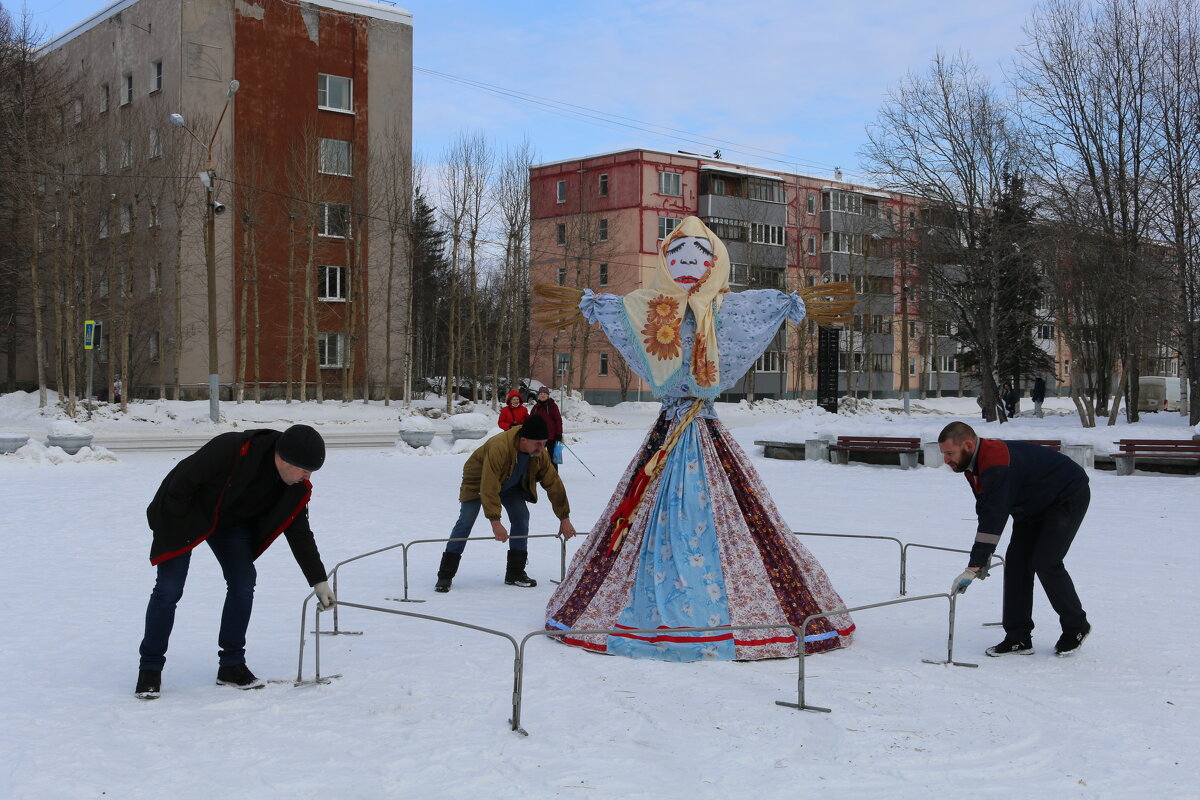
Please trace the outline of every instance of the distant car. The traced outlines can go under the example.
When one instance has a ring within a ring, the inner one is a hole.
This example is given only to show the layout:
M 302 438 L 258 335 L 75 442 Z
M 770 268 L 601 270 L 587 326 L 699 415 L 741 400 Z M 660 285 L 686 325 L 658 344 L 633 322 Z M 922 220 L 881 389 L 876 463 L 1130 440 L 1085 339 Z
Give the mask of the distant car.
M 1157 412 L 1161 411 L 1178 412 L 1181 399 L 1180 378 L 1167 376 L 1144 376 L 1139 379 L 1139 391 L 1138 412 Z

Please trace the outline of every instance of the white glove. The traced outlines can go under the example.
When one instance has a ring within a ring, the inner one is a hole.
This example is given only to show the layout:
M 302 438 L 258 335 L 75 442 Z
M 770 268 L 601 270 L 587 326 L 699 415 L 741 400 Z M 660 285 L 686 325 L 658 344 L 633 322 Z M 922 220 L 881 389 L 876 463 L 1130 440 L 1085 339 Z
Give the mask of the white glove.
M 336 598 L 334 593 L 327 581 L 321 581 L 313 586 L 313 590 L 317 598 L 319 611 L 326 611 L 332 608 L 336 602 Z
M 978 576 L 976 572 L 969 569 L 962 572 L 952 583 L 951 594 L 960 594 L 965 592 L 969 586 Z

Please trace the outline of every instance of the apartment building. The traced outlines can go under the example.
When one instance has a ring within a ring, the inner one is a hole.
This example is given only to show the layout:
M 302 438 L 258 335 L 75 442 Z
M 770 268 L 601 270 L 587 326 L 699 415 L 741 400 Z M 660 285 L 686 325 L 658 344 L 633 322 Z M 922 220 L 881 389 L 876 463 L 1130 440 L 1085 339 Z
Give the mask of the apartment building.
M 228 400 L 238 384 L 257 380 L 271 397 L 304 378 L 310 398 L 318 381 L 330 397 L 351 380 L 360 394 L 402 374 L 404 303 L 384 295 L 390 270 L 397 269 L 378 218 L 384 169 L 371 169 L 385 160 L 398 168 L 411 154 L 413 16 L 397 7 L 359 0 L 118 0 L 47 43 L 39 57 L 70 74 L 75 95 L 68 104 L 66 128 L 72 154 L 58 171 L 82 196 L 74 247 L 87 246 L 95 274 L 88 297 L 76 292 L 79 311 L 104 322 L 99 360 L 126 364 L 125 388 L 133 396 L 152 397 L 179 384 L 183 397 L 206 397 L 209 371 L 209 298 L 215 294 L 218 372 L 222 396 Z M 53 383 L 64 362 L 59 340 L 41 354 Z M 35 379 L 31 352 L 20 363 L 21 383 Z M 211 229 L 216 281 L 209 282 L 206 241 Z
M 901 369 L 909 370 L 909 389 L 956 394 L 964 390 L 954 342 L 948 337 L 949 326 L 923 313 L 914 264 L 921 208 L 915 198 L 836 180 L 737 164 L 717 157 L 636 149 L 538 165 L 531 169 L 532 280 L 622 294 L 646 286 L 656 266 L 660 241 L 687 215 L 697 215 L 727 244 L 732 264 L 731 289 L 773 288 L 788 291 L 830 280 L 852 280 L 860 296 L 853 323 L 839 333 L 839 393 L 854 388 L 861 396 L 896 397 L 902 386 Z M 531 361 L 536 379 L 581 390 L 589 401 L 609 403 L 627 399 L 649 399 L 649 393 L 597 331 L 583 326 L 531 338 Z M 808 324 L 784 327 L 747 376 L 723 396 L 725 400 L 816 396 L 818 337 L 815 326 Z

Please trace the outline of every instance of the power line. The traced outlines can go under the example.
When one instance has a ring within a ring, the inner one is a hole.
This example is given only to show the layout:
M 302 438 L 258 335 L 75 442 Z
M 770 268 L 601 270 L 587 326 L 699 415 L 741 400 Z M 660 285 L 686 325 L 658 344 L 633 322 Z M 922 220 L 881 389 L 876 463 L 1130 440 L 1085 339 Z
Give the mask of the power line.
M 717 146 L 726 150 L 787 165 L 801 165 L 825 172 L 835 172 L 837 166 L 800 158 L 790 154 L 696 133 L 644 121 L 580 105 L 538 96 L 533 94 L 427 68 L 414 66 L 414 72 L 419 72 L 503 98 L 539 107 L 551 113 L 609 127 L 636 130 L 659 136 L 678 138 L 687 143 L 707 147 Z

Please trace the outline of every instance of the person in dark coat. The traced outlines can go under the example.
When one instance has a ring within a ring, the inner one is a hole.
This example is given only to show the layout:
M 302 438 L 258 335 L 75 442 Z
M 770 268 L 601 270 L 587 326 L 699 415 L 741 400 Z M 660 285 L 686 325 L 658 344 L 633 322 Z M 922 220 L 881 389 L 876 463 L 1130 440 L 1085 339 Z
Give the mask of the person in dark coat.
M 505 405 L 500 412 L 497 424 L 500 429 L 506 431 L 515 426 L 519 426 L 528 418 L 529 413 L 523 404 L 521 393 L 515 389 L 509 392 L 506 398 Z
M 963 593 L 974 579 L 986 577 L 988 565 L 1010 515 L 1013 521 L 1010 543 L 1005 555 L 1002 623 L 1006 634 L 1003 642 L 986 650 L 989 656 L 1033 654 L 1033 581 L 1035 574 L 1059 618 L 1062 633 L 1055 646 L 1057 656 L 1072 655 L 1092 630 L 1063 560 L 1083 520 L 1091 499 L 1087 472 L 1068 457 L 1048 447 L 1028 442 L 980 439 L 969 425 L 957 421 L 946 426 L 937 439 L 946 464 L 966 477 L 976 499 L 978 530 L 966 570 L 955 579 L 950 593 Z
M 1033 403 L 1035 416 L 1042 419 L 1044 415 L 1042 408 L 1046 392 L 1046 383 L 1044 378 L 1039 374 L 1034 381 L 1031 392 L 1031 399 Z
M 1012 383 L 1005 381 L 1001 393 L 1001 399 L 1003 403 L 1006 416 L 1011 418 L 1016 416 L 1016 405 L 1019 398 L 1019 393 L 1013 388 Z
M 460 513 L 440 562 L 435 590 L 444 593 L 450 590 L 470 533 L 480 511 L 484 512 L 496 541 L 509 543 L 505 584 L 527 588 L 536 586 L 537 582 L 526 574 L 529 513 L 526 503 L 537 503 L 537 483 L 542 485 L 560 522 L 559 532 L 566 540 L 576 532 L 569 518 L 570 508 L 565 489 L 545 450 L 547 431 L 543 417 L 533 415 L 524 424 L 492 437 L 472 453 L 464 465 L 459 497 Z M 507 512 L 512 530 L 510 534 L 501 521 L 501 509 Z
M 320 433 L 306 425 L 293 425 L 283 432 L 265 429 L 221 434 L 178 463 L 166 476 L 146 511 L 153 537 L 149 562 L 157 568 L 157 579 L 147 607 L 136 694 L 141 699 L 155 699 L 161 692 L 161 675 L 178 602 L 182 596 L 193 549 L 206 541 L 220 564 L 227 586 L 219 636 L 218 684 L 250 689 L 263 686 L 245 664 L 246 633 L 251 616 L 256 575 L 254 562 L 281 534 L 285 536 L 308 584 L 312 586 L 322 611 L 336 603 L 308 521 L 307 506 L 312 493 L 311 474 L 322 466 L 326 451 Z
M 534 406 L 530 412 L 531 416 L 540 416 L 544 418 L 546 423 L 548 436 L 545 449 L 552 455 L 551 462 L 552 466 L 557 467 L 553 460 L 555 446 L 563 439 L 563 427 L 561 415 L 558 406 L 551 396 L 549 388 L 543 385 L 538 389 Z

